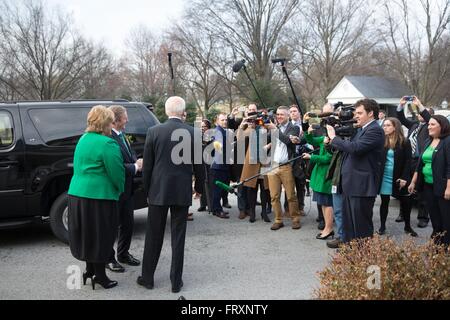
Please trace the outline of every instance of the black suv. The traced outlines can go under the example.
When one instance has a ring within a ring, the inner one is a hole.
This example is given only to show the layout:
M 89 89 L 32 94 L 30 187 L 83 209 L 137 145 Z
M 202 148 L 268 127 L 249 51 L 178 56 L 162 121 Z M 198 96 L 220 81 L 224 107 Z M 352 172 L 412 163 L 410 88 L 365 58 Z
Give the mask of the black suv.
M 37 221 L 50 221 L 50 225 L 53 232 L 59 239 L 67 243 L 68 239 L 67 224 L 67 192 L 73 172 L 73 156 L 76 144 L 85 130 L 87 121 L 87 114 L 94 105 L 123 105 L 127 110 L 129 121 L 126 127 L 126 131 L 131 140 L 132 147 L 136 152 L 138 157 L 142 157 L 146 135 L 148 128 L 160 123 L 144 104 L 122 100 L 105 101 L 85 100 L 76 101 L 26 102 L 0 103 L 0 228 L 10 228 L 24 225 Z M 135 181 L 135 209 L 147 207 L 146 198 L 143 191 L 141 178 L 137 177 Z

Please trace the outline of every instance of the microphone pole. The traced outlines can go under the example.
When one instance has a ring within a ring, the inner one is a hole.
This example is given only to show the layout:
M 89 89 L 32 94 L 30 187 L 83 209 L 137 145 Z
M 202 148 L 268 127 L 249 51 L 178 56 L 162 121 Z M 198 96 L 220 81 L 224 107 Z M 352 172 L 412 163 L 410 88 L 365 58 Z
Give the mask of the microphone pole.
M 236 194 L 237 193 L 233 190 L 244 184 L 250 181 L 266 174 L 289 164 L 301 158 L 302 158 L 303 154 L 311 154 L 315 152 L 317 150 L 313 150 L 304 153 L 301 155 L 293 158 L 272 168 L 269 168 L 269 170 L 246 179 L 243 181 L 236 184 L 234 184 L 230 186 L 218 180 L 215 181 L 215 184 L 223 190 L 232 194 Z
M 236 73 L 241 72 L 239 71 L 243 68 L 246 75 L 251 84 L 259 99 L 262 105 L 266 110 L 268 108 L 262 99 L 261 96 L 258 91 L 251 78 L 248 73 L 245 65 L 246 61 L 244 60 L 240 60 L 242 61 L 239 61 L 233 65 L 233 72 Z
M 296 94 L 294 89 L 290 78 L 287 71 L 285 64 L 285 59 L 273 59 L 272 61 L 273 63 L 277 63 L 277 62 L 281 63 L 283 73 L 284 73 L 287 79 L 293 95 L 295 101 L 299 109 L 302 119 L 303 119 L 304 115 L 304 113 Z
M 247 71 L 247 69 L 245 65 L 243 67 L 244 71 L 253 87 L 253 88 L 257 95 L 261 103 L 266 110 L 267 108 L 267 107 L 260 95 L 257 89 Z
M 168 61 L 171 75 L 172 85 L 173 95 L 176 96 L 175 85 L 174 71 L 172 61 L 172 54 L 170 51 L 168 54 Z

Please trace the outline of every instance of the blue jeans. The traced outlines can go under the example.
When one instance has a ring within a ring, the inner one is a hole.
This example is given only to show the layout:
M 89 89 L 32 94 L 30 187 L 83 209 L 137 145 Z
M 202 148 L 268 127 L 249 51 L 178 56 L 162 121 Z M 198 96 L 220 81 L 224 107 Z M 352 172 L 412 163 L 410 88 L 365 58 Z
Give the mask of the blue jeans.
M 343 240 L 343 231 L 342 210 L 342 203 L 343 199 L 342 198 L 342 194 L 332 194 L 333 200 L 333 209 L 335 221 L 338 237 Z
M 238 205 L 239 211 L 245 211 L 249 209 L 249 207 L 247 197 L 247 187 L 246 187 L 242 185 L 237 188 L 237 193 Z

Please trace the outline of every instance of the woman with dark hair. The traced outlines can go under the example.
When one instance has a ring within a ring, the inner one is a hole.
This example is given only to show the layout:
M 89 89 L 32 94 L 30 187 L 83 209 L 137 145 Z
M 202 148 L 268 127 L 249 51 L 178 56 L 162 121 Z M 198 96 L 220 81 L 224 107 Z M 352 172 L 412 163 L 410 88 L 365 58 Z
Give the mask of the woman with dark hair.
M 410 221 L 410 217 L 412 205 L 406 186 L 410 181 L 411 176 L 410 172 L 411 158 L 411 144 L 404 136 L 402 130 L 402 126 L 399 120 L 395 118 L 386 118 L 383 123 L 383 128 L 385 136 L 384 154 L 382 160 L 381 172 L 382 182 L 380 190 L 381 201 L 380 214 L 381 225 L 378 234 L 382 235 L 385 234 L 386 226 L 385 226 L 388 214 L 390 199 L 392 195 L 400 200 L 400 209 L 403 214 L 405 224 L 404 231 L 414 237 L 417 237 L 417 233 L 411 228 Z
M 430 140 L 421 156 L 415 173 L 411 183 L 408 189 L 410 193 L 417 191 L 422 192 L 427 207 L 429 211 L 433 229 L 432 237 L 437 244 L 444 244 L 447 248 L 450 243 L 450 125 L 448 120 L 442 115 L 435 115 L 431 117 L 428 126 Z
M 86 262 L 86 271 L 83 275 L 83 285 L 89 277 L 94 290 L 96 282 L 106 289 L 116 286 L 117 282 L 109 279 L 105 272 L 105 265 L 110 261 L 118 226 L 118 204 L 119 196 L 123 193 L 125 185 L 125 172 L 122 155 L 118 143 L 110 137 L 115 114 L 104 106 L 94 106 L 88 114 L 86 133 L 80 138 L 75 150 L 73 166 L 73 175 L 68 192 L 68 224 L 70 251 L 76 259 Z

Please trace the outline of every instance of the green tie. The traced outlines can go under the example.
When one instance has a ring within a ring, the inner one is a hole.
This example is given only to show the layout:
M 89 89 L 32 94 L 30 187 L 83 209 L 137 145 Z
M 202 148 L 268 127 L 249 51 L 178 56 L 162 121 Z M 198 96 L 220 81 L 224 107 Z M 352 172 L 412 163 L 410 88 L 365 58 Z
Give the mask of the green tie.
M 129 149 L 128 145 L 125 140 L 124 135 L 123 133 L 120 133 L 119 136 L 122 141 L 122 142 L 126 148 L 126 149 L 129 154 L 130 156 L 131 154 L 131 153 Z

